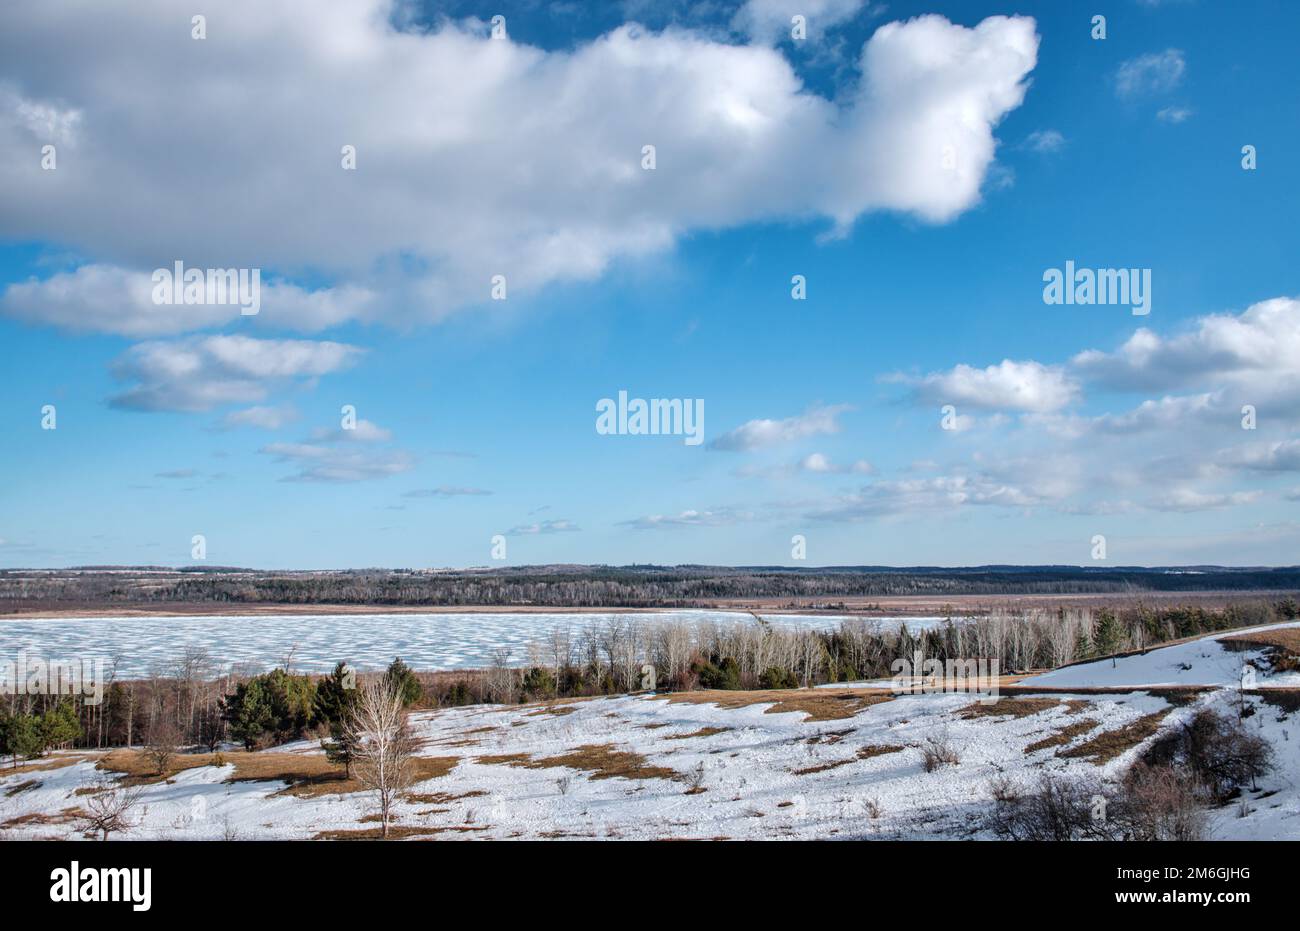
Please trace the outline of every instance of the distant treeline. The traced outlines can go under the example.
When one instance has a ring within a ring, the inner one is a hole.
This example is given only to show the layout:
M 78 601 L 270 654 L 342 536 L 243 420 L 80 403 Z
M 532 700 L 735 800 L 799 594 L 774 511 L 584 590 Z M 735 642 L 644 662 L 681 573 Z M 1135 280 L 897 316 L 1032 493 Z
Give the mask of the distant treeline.
M 483 570 L 362 570 L 331 572 L 270 572 L 225 568 L 52 571 L 0 570 L 0 611 L 38 604 L 83 606 L 142 603 L 347 604 L 458 606 L 478 605 L 576 607 L 671 607 L 702 606 L 729 599 L 790 599 L 792 603 L 850 597 L 918 595 L 1066 595 L 1100 593 L 1300 590 L 1300 568 L 1134 568 L 989 566 L 966 568 L 910 568 L 864 567 L 820 568 L 674 566 L 534 566 Z

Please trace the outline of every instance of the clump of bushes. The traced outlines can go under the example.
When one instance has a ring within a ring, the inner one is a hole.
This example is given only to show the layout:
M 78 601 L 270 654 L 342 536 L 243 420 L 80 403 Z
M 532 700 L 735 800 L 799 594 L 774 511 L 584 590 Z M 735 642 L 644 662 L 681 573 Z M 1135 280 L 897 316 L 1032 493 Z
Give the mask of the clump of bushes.
M 1158 737 L 1143 754 L 1142 762 L 1149 766 L 1166 766 L 1180 769 L 1215 802 L 1222 803 L 1234 796 L 1242 788 L 1253 783 L 1272 766 L 1272 749 L 1264 739 L 1250 732 L 1242 722 L 1204 707 L 1197 711 L 1188 721 Z
M 694 664 L 693 671 L 698 677 L 699 684 L 702 689 L 737 690 L 742 688 L 739 664 L 734 657 L 728 656 L 719 658 L 715 653 L 707 660 Z
M 773 666 L 766 669 L 759 677 L 759 688 L 764 689 L 791 689 L 799 687 L 798 678 L 793 671 Z

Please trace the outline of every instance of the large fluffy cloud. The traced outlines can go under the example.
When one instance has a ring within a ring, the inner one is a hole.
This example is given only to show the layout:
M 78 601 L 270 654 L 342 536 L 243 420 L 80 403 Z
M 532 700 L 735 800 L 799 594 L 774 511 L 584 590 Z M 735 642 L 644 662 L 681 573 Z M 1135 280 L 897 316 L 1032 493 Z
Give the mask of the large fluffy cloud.
M 1167 390 L 1201 385 L 1230 386 L 1245 394 L 1244 401 L 1300 391 L 1300 299 L 1282 297 L 1256 303 L 1240 314 L 1217 314 L 1199 318 L 1192 330 L 1166 338 L 1146 328 L 1137 330 L 1116 352 L 1089 350 L 1075 355 L 1071 368 L 1080 375 L 1103 386 L 1123 390 Z
M 490 35 L 477 25 L 445 23 L 428 32 L 394 27 L 390 0 L 229 0 L 207 11 L 207 39 L 190 38 L 190 12 L 163 0 L 108 6 L 92 0 L 5 6 L 0 25 L 0 235 L 59 243 L 105 266 L 10 294 L 2 310 L 34 319 L 133 334 L 175 333 L 177 319 L 140 304 L 141 285 L 122 276 L 172 264 L 260 268 L 362 290 L 285 296 L 287 324 L 306 330 L 358 316 L 429 320 L 488 297 L 492 275 L 505 275 L 512 294 L 560 280 L 592 278 L 616 259 L 668 248 L 682 233 L 774 218 L 828 218 L 842 228 L 868 210 L 898 210 L 938 223 L 975 205 L 995 152 L 994 126 L 1022 99 L 1038 50 L 1033 19 L 994 16 L 969 29 L 933 15 L 881 27 L 862 48 L 862 82 L 833 101 L 809 92 L 780 52 L 760 45 L 731 45 L 683 29 L 652 33 L 630 24 L 570 51 L 548 51 Z M 58 170 L 40 170 L 40 146 L 59 145 Z M 356 146 L 356 171 L 340 167 L 343 145 Z M 657 169 L 641 169 L 644 145 L 657 147 Z M 189 318 L 196 326 L 217 322 L 218 313 Z M 380 308 L 367 297 L 375 290 L 387 295 Z

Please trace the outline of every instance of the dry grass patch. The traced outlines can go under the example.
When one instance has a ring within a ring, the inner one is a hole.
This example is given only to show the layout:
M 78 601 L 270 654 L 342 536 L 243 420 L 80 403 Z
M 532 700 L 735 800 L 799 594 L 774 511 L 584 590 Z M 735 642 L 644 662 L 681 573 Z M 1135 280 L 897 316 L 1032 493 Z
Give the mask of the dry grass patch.
M 32 812 L 16 816 L 0 823 L 0 828 L 10 828 L 22 826 L 38 825 L 42 826 L 53 825 L 64 825 L 72 822 L 85 813 L 80 807 L 73 806 L 62 809 L 59 813 L 49 814 L 38 812 Z
M 1300 628 L 1281 629 L 1255 632 L 1222 638 L 1219 642 L 1227 649 L 1240 651 L 1255 648 L 1264 648 L 1268 655 L 1273 672 L 1300 671 Z
M 733 710 L 765 703 L 772 703 L 766 714 L 801 712 L 806 715 L 805 721 L 822 721 L 849 718 L 868 706 L 893 700 L 893 694 L 871 691 L 800 689 L 796 690 L 766 690 L 744 691 L 714 690 L 670 693 L 660 697 L 672 702 L 683 702 L 697 704 L 713 704 L 722 709 Z
M 95 753 L 85 752 L 46 757 L 20 763 L 15 766 L 7 765 L 0 769 L 0 777 L 23 773 L 49 771 L 63 768 L 77 763 L 95 760 L 97 757 Z
M 528 717 L 547 715 L 562 716 L 570 714 L 577 710 L 574 706 L 554 705 L 549 705 L 526 713 Z
M 120 750 L 108 754 L 101 762 L 99 768 L 124 775 L 122 782 L 127 785 L 149 784 L 166 780 L 185 770 L 221 764 L 233 765 L 234 772 L 227 782 L 285 782 L 290 784 L 278 794 L 306 797 L 362 791 L 363 787 L 358 780 L 346 776 L 343 768 L 329 762 L 323 755 L 269 751 L 225 751 L 217 753 L 187 754 L 176 756 L 164 774 L 157 774 L 152 763 L 141 752 Z M 414 757 L 411 762 L 415 783 L 446 775 L 457 765 L 460 757 Z
M 1095 728 L 1100 723 L 1094 719 L 1082 719 L 1074 723 L 1059 728 L 1048 736 L 1029 745 L 1024 748 L 1024 753 L 1028 754 L 1053 747 L 1058 747 L 1067 744 L 1075 738 Z
M 720 727 L 706 726 L 692 733 L 673 735 L 669 735 L 664 739 L 669 740 L 681 740 L 702 737 L 708 737 L 727 732 L 733 729 L 729 727 Z
M 989 703 L 975 702 L 961 709 L 959 713 L 962 718 L 967 720 L 988 717 L 1007 717 L 1020 718 L 1050 710 L 1059 706 L 1062 702 L 1058 699 L 1035 697 L 1017 697 L 1009 698 L 1003 697 Z
M 857 758 L 861 760 L 903 751 L 905 747 L 898 745 L 866 745 L 859 748 L 857 752 Z
M 563 767 L 591 773 L 590 780 L 615 778 L 638 779 L 651 779 L 658 778 L 680 780 L 684 777 L 678 772 L 670 768 L 649 765 L 643 755 L 630 751 L 615 750 L 611 744 L 594 744 L 581 746 L 564 754 L 535 760 L 527 754 L 509 754 L 475 757 L 475 762 L 488 764 L 507 765 L 521 768 L 538 769 Z
M 32 779 L 16 784 L 5 791 L 5 797 L 12 797 L 29 790 L 37 788 L 43 783 L 40 780 Z
M 427 794 L 420 794 L 412 793 L 405 796 L 406 800 L 418 804 L 429 804 L 440 805 L 463 799 L 487 796 L 487 791 L 479 790 L 472 790 L 464 793 L 452 793 L 442 792 Z
M 389 825 L 388 839 L 392 840 L 433 836 L 446 833 L 462 833 L 483 831 L 488 829 L 482 826 L 468 826 L 462 825 L 438 827 Z M 382 840 L 382 826 L 362 829 L 336 829 L 319 832 L 312 838 L 319 840 Z
M 1146 715 L 1118 729 L 1104 732 L 1072 748 L 1056 751 L 1059 757 L 1084 759 L 1095 764 L 1105 764 L 1155 734 L 1168 712 L 1161 711 Z
M 842 759 L 804 768 L 792 770 L 792 774 L 797 775 L 808 775 L 833 769 L 846 765 L 856 761 L 853 759 Z

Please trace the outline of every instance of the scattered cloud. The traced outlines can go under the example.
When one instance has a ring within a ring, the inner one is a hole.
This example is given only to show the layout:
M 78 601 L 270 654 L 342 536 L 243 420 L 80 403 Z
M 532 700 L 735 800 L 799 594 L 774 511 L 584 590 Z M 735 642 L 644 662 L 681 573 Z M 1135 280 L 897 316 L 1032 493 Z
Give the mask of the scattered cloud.
M 298 467 L 299 471 L 281 480 L 292 482 L 355 482 L 386 477 L 406 472 L 414 467 L 414 459 L 409 453 L 399 450 L 378 451 L 303 443 L 274 443 L 262 448 L 261 452 L 274 456 L 276 462 L 290 463 Z
M 1260 491 L 1246 491 L 1227 493 L 1204 493 L 1186 488 L 1177 488 L 1156 498 L 1151 506 L 1157 510 L 1187 512 L 1224 508 L 1230 506 L 1249 503 L 1257 500 L 1262 496 Z
M 1179 86 L 1186 72 L 1185 54 L 1182 50 L 1171 48 L 1159 53 L 1148 53 L 1123 62 L 1116 73 L 1115 84 L 1117 94 L 1123 98 L 1130 98 L 1160 94 L 1170 91 Z
M 886 380 L 903 382 L 912 385 L 914 399 L 917 403 L 974 407 L 978 409 L 1041 412 L 1057 410 L 1076 400 L 1080 387 L 1062 368 L 1031 361 L 1007 361 L 981 369 L 961 364 L 946 372 L 937 372 L 918 378 L 899 375 L 887 376 Z
M 1193 110 L 1184 106 L 1169 106 L 1161 109 L 1157 111 L 1156 116 L 1161 121 L 1173 124 L 1179 124 L 1184 122 L 1193 115 Z
M 330 442 L 358 442 L 362 443 L 385 442 L 393 438 L 390 430 L 380 427 L 372 422 L 364 419 L 357 419 L 354 425 L 348 429 L 342 427 L 335 429 L 319 428 L 313 432 L 312 439 L 317 441 Z
M 731 23 L 732 29 L 762 43 L 771 44 L 790 39 L 793 13 L 805 16 L 808 40 L 815 41 L 823 36 L 825 31 L 853 18 L 867 5 L 867 0 L 803 0 L 794 6 L 787 0 L 746 0 L 733 16 Z
M 112 365 L 116 378 L 137 384 L 109 401 L 112 407 L 144 411 L 205 411 L 225 404 L 261 401 L 273 385 L 307 381 L 349 367 L 363 351 L 345 343 L 298 340 L 263 340 L 237 335 L 216 335 L 169 342 L 155 341 L 134 345 Z
M 580 527 L 570 520 L 562 519 L 549 520 L 520 525 L 512 528 L 508 531 L 508 535 L 546 535 L 564 532 L 575 532 L 580 531 Z
M 1058 131 L 1054 129 L 1047 129 L 1033 132 L 1025 139 L 1025 147 L 1034 152 L 1047 154 L 1061 151 L 1066 145 L 1065 137 Z
M 779 420 L 759 419 L 749 421 L 739 427 L 720 436 L 710 444 L 712 448 L 729 451 L 750 451 L 787 444 L 814 436 L 838 433 L 840 428 L 837 418 L 852 407 L 841 405 L 819 405 L 812 407 L 802 415 Z
M 730 508 L 718 508 L 709 510 L 685 510 L 675 515 L 650 515 L 622 522 L 623 526 L 646 530 L 653 529 L 667 529 L 693 527 L 710 527 L 725 526 L 752 519 L 752 514 Z
M 294 406 L 286 404 L 278 406 L 255 406 L 227 413 L 221 420 L 221 425 L 227 429 L 250 427 L 268 430 L 277 430 L 299 419 L 299 413 Z
M 403 493 L 402 498 L 446 498 L 464 496 L 482 496 L 491 495 L 492 491 L 470 487 L 444 486 L 433 488 L 414 489 Z

